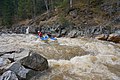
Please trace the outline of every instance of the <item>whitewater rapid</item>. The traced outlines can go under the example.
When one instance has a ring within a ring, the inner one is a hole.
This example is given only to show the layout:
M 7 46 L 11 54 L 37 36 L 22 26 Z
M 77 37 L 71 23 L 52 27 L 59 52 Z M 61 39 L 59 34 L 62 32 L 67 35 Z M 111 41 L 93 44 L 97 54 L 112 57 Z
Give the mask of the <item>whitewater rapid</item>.
M 95 39 L 89 38 L 71 38 L 59 38 L 58 37 L 57 42 L 50 41 L 50 44 L 47 44 L 42 41 L 35 35 L 29 34 L 30 35 L 20 34 L 2 34 L 0 37 L 0 51 L 4 51 L 3 52 L 7 49 L 7 50 L 23 48 L 26 49 L 30 49 L 34 50 L 38 52 L 42 52 L 44 54 L 40 54 L 42 55 L 48 59 L 49 66 L 49 70 L 47 71 L 41 76 L 41 74 L 39 74 L 30 79 L 33 80 L 120 80 L 120 44 L 116 44 L 111 42 L 101 41 Z

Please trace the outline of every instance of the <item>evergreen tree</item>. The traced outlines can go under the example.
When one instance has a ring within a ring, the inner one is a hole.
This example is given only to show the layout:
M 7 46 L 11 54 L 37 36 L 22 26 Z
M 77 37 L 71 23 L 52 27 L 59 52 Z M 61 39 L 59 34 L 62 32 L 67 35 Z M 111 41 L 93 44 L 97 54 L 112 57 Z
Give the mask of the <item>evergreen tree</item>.
M 36 15 L 38 15 L 45 12 L 46 11 L 46 7 L 44 1 L 45 0 L 36 0 Z
M 0 0 L 0 18 L 2 15 L 2 4 L 3 4 L 2 0 Z
M 26 17 L 25 13 L 26 15 L 25 5 L 26 7 L 25 2 L 27 0 L 18 0 L 18 12 L 17 12 L 20 19 L 25 19 L 25 15 Z
M 25 7 L 26 9 L 25 8 L 26 12 L 25 10 L 26 14 L 27 19 L 28 18 L 32 18 L 32 0 L 26 0 L 25 6 L 26 5 Z
M 3 6 L 2 10 L 3 20 L 3 24 L 6 25 L 11 25 L 12 24 L 12 20 L 14 13 L 13 15 L 14 12 L 13 1 L 9 0 L 3 0 Z

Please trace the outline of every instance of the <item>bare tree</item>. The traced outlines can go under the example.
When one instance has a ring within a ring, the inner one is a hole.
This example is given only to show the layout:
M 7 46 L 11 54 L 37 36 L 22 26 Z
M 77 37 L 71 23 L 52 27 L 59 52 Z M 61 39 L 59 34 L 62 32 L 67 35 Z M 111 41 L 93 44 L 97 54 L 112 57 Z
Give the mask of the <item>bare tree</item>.
M 35 19 L 36 15 L 36 0 L 32 0 L 33 4 L 33 19 Z
M 70 8 L 74 7 L 73 6 L 73 0 L 70 0 Z
M 51 8 L 53 12 L 54 9 L 53 0 L 51 0 Z
M 50 15 L 49 12 L 48 1 L 49 0 L 44 0 L 47 12 L 49 18 Z

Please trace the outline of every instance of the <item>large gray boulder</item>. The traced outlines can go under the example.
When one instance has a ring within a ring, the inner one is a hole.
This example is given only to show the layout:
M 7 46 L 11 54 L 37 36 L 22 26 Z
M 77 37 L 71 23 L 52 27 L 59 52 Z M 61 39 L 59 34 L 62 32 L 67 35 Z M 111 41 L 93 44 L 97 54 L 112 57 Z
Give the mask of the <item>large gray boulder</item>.
M 47 59 L 46 59 L 40 55 L 35 52 L 31 51 L 30 51 L 28 56 L 20 60 L 21 64 L 27 68 L 38 71 L 42 71 L 48 69 L 48 63 Z
M 15 73 L 11 71 L 7 71 L 0 76 L 0 80 L 18 80 L 18 79 Z
M 25 67 L 23 66 L 18 62 L 14 62 L 16 63 L 13 63 L 9 66 L 8 66 L 6 70 L 9 70 L 15 73 L 15 75 L 16 73 L 18 77 L 19 76 L 21 78 L 25 79 L 27 74 L 30 70 L 30 69 L 23 68 Z
M 1 54 L 0 63 L 0 67 L 3 61 L 2 60 L 3 60 L 6 61 L 5 60 L 9 61 L 8 60 L 12 62 L 18 61 L 19 60 L 27 56 L 28 56 L 29 52 L 29 50 L 27 49 L 22 49 L 22 48 L 17 51 L 15 51 L 3 52 Z M 4 63 L 5 63 L 5 62 L 4 62 Z

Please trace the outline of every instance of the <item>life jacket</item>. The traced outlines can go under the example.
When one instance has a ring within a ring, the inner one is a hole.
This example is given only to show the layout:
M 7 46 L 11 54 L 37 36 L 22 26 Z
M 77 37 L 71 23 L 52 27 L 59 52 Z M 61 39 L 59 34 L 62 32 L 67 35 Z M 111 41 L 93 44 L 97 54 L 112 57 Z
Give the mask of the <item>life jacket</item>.
M 43 36 L 42 33 L 43 32 L 38 32 L 38 34 L 41 38 Z

